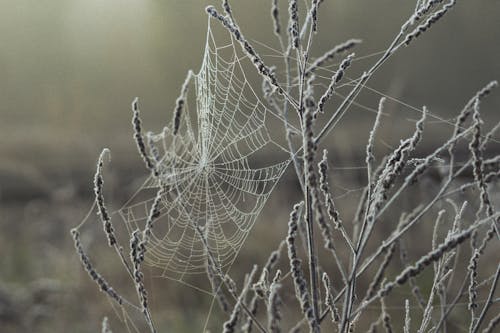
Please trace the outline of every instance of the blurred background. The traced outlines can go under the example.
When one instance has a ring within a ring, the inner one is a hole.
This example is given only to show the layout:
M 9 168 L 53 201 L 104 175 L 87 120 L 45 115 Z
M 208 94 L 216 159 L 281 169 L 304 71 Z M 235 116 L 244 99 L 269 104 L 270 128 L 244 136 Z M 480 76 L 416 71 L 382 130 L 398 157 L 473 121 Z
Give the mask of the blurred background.
M 97 332 L 104 314 L 114 320 L 112 307 L 84 273 L 73 250 L 69 230 L 83 219 L 92 202 L 92 179 L 97 158 L 102 148 L 109 147 L 113 158 L 105 173 L 107 200 L 112 208 L 119 207 L 147 175 L 132 138 L 130 103 L 135 96 L 140 96 L 144 129 L 157 131 L 170 121 L 175 100 L 188 69 L 198 70 L 201 62 L 207 25 L 206 5 L 219 5 L 219 1 L 183 0 L 80 0 L 68 1 L 0 0 L 0 332 Z M 379 145 L 382 152 L 398 142 L 419 116 L 412 107 L 428 106 L 433 113 L 443 119 L 451 119 L 477 90 L 493 79 L 500 79 L 500 0 L 461 1 L 446 17 L 409 47 L 399 51 L 367 85 L 404 103 L 388 101 L 388 116 Z M 323 3 L 319 17 L 320 31 L 313 46 L 313 55 L 318 55 L 349 38 L 361 38 L 363 42 L 355 51 L 359 58 L 384 50 L 415 6 L 411 1 L 382 0 L 376 1 L 336 0 Z M 356 169 L 342 169 L 363 165 L 363 147 L 380 95 L 367 88 L 358 102 L 324 143 L 338 169 L 331 176 L 340 178 L 334 190 L 345 202 L 347 212 L 353 211 L 348 202 L 363 179 Z M 291 168 L 268 203 L 243 249 L 237 264 L 247 270 L 253 261 L 261 262 L 284 236 L 289 209 L 299 196 Z M 210 300 L 173 282 L 152 279 L 155 310 L 172 332 L 200 332 Z M 233 10 L 240 26 L 265 59 L 275 63 L 279 43 L 271 33 L 270 0 L 232 0 Z M 125 283 L 127 277 L 114 272 L 105 261 L 109 254 L 97 223 L 91 253 L 99 255 L 98 265 L 118 284 Z M 486 125 L 498 120 L 500 93 L 495 92 L 481 104 Z M 450 131 L 449 124 L 435 120 L 429 125 L 428 146 Z M 377 57 L 367 57 L 354 65 L 352 76 L 376 61 Z M 286 25 L 286 4 L 282 3 L 282 24 Z

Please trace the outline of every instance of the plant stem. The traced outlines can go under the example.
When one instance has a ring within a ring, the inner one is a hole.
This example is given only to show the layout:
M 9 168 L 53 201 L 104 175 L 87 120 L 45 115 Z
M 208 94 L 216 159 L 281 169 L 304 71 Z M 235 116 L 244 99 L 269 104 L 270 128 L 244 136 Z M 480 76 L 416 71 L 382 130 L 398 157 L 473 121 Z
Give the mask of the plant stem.
M 306 217 L 307 235 L 308 255 L 310 276 L 311 290 L 313 312 L 315 319 L 319 325 L 319 320 L 318 298 L 319 300 L 318 291 L 317 263 L 317 258 L 315 253 L 314 242 L 313 212 L 312 211 L 310 188 L 307 184 L 306 189 Z

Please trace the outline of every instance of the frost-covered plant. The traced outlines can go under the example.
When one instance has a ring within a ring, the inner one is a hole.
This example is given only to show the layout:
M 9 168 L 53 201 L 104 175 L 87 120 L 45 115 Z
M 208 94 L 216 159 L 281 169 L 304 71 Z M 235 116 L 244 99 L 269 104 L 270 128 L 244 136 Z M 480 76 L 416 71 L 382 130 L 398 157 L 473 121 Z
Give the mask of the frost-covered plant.
M 375 146 L 386 99 L 381 99 L 366 148 L 366 183 L 351 222 L 344 216 L 330 188 L 327 149 L 319 158 L 316 152 L 330 132 L 337 126 L 372 76 L 398 50 L 411 44 L 447 14 L 455 4 L 454 0 L 420 0 L 381 57 L 355 79 L 347 77 L 355 55 L 351 51 L 361 41 L 351 39 L 316 57 L 311 54 L 311 45 L 320 26 L 321 0 L 311 0 L 302 12 L 296 0 L 288 0 L 288 23 L 285 31 L 277 0 L 272 1 L 271 12 L 274 34 L 281 45 L 282 69 L 269 65 L 239 27 L 229 2 L 224 0 L 221 11 L 211 6 L 205 8 L 210 20 L 205 53 L 200 72 L 189 72 L 176 103 L 172 122 L 159 134 L 143 133 L 137 98 L 132 104 L 134 137 L 140 154 L 151 174 L 143 189 L 156 189 L 156 195 L 149 200 L 128 204 L 118 211 L 129 232 L 129 256 L 120 244 L 104 201 L 102 169 L 106 150 L 100 155 L 94 182 L 97 210 L 110 246 L 114 248 L 135 286 L 138 300 L 128 300 L 114 289 L 95 269 L 80 242 L 80 225 L 72 231 L 77 251 L 84 267 L 103 292 L 122 308 L 142 312 L 151 332 L 161 331 L 154 324 L 142 271 L 144 265 L 156 267 L 172 279 L 181 281 L 191 274 L 206 274 L 214 297 L 228 317 L 222 328 L 223 332 L 250 331 L 272 332 L 308 330 L 315 333 L 323 331 L 350 332 L 364 330 L 375 332 L 379 325 L 388 331 L 446 332 L 451 316 L 462 309 L 458 305 L 465 301 L 469 306 L 469 332 L 492 332 L 499 321 L 493 312 L 500 269 L 498 253 L 488 265 L 495 268 L 491 276 L 482 277 L 487 244 L 498 247 L 500 215 L 491 196 L 489 185 L 497 180 L 500 170 L 500 155 L 486 156 L 485 149 L 494 139 L 499 124 L 486 128 L 481 120 L 480 101 L 497 86 L 496 81 L 489 83 L 472 97 L 458 114 L 449 137 L 436 148 L 423 156 L 416 153 L 429 117 L 437 118 L 424 106 L 412 133 L 386 156 L 377 156 Z M 290 215 L 288 234 L 261 269 L 255 264 L 240 288 L 227 273 L 263 207 L 285 170 L 292 163 L 303 199 L 294 206 Z M 408 211 L 398 210 L 398 200 L 411 192 L 426 174 L 437 166 L 445 172 L 438 189 Z M 410 260 L 405 243 L 418 224 L 434 222 L 431 248 L 416 260 Z M 245 74 L 243 59 L 249 60 L 262 79 L 263 99 L 259 98 Z M 255 167 L 253 158 L 268 147 L 284 154 L 281 162 Z M 460 192 L 476 186 L 479 192 L 476 202 L 458 204 Z M 342 55 L 342 59 L 324 85 L 319 72 Z M 230 44 L 219 45 L 212 26 L 219 23 L 229 37 Z M 334 110 L 329 107 L 339 87 L 350 85 L 349 91 Z M 283 145 L 269 128 L 270 117 L 283 126 Z M 406 312 L 403 320 L 395 323 L 390 313 L 390 302 Z M 424 291 L 420 285 L 422 274 L 433 270 L 430 289 Z M 190 120 L 190 90 L 194 83 L 196 122 Z M 458 163 L 457 147 L 465 142 L 470 153 Z M 411 286 L 414 301 L 393 291 Z M 474 179 L 465 183 L 458 178 L 471 169 Z M 374 317 L 366 310 L 378 303 L 381 315 Z M 446 202 L 453 210 L 451 220 L 442 208 Z M 283 302 L 291 296 L 297 300 L 294 304 Z M 400 252 L 401 264 L 395 263 L 396 252 Z M 293 320 L 283 320 L 285 307 L 287 313 Z M 106 319 L 102 331 L 110 330 Z M 258 311 L 261 302 L 268 311 Z M 282 254 L 284 247 L 287 251 L 288 262 Z M 299 248 L 301 242 L 305 247 L 304 254 Z M 320 252 L 321 243 L 327 251 Z

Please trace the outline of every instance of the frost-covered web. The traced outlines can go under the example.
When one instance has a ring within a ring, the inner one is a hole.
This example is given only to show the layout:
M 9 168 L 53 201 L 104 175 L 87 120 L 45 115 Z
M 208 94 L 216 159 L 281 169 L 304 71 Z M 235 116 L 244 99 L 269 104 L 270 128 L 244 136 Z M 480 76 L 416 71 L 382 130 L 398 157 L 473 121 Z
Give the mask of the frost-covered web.
M 280 118 L 261 102 L 252 88 L 244 72 L 243 59 L 238 56 L 238 47 L 227 33 L 227 41 L 222 44 L 217 41 L 209 24 L 203 61 L 200 71 L 193 75 L 186 108 L 182 115 L 179 132 L 174 136 L 172 123 L 160 133 L 149 136 L 152 156 L 155 156 L 160 173 L 158 177 L 151 176 L 142 187 L 138 195 L 119 211 L 130 233 L 138 228 L 143 230 L 157 191 L 162 183 L 168 189 L 161 198 L 160 217 L 154 222 L 153 233 L 148 246 L 146 262 L 161 269 L 164 276 L 181 280 L 187 275 L 206 272 L 207 255 L 211 255 L 220 269 L 228 268 L 234 260 L 268 198 L 290 161 L 288 152 L 273 139 L 267 125 L 269 118 Z M 269 160 L 269 156 L 262 157 L 262 151 L 269 151 L 279 159 L 272 164 L 261 162 Z M 196 115 L 196 123 L 191 121 L 190 112 Z

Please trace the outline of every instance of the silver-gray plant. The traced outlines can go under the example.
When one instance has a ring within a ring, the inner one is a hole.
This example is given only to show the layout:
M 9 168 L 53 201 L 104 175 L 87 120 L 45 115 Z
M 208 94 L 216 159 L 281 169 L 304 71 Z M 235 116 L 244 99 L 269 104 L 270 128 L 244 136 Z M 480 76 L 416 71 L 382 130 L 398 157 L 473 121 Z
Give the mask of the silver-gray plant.
M 284 31 L 278 0 L 273 0 L 271 6 L 273 31 L 281 46 L 283 70 L 270 66 L 240 29 L 230 3 L 224 0 L 221 11 L 212 6 L 205 8 L 209 18 L 227 30 L 235 53 L 238 46 L 263 80 L 264 103 L 257 98 L 243 72 L 238 57 L 231 58 L 227 65 L 228 78 L 218 66 L 214 78 L 209 75 L 214 68 L 203 66 L 198 74 L 190 71 L 177 100 L 171 125 L 159 134 L 143 133 L 137 99 L 133 103 L 133 125 L 136 144 L 151 176 L 146 186 L 157 190 L 157 195 L 143 206 L 149 213 L 142 219 L 129 220 L 130 256 L 125 255 L 116 235 L 104 201 L 102 169 L 106 149 L 99 157 L 95 179 L 95 204 L 110 246 L 115 249 L 136 288 L 138 300 L 134 302 L 120 295 L 95 269 L 80 242 L 80 226 L 72 230 L 77 252 L 85 269 L 103 292 L 122 308 L 142 313 L 151 333 L 163 330 L 154 324 L 142 271 L 143 264 L 149 264 L 180 275 L 179 280 L 191 272 L 206 272 L 215 297 L 228 317 L 222 328 L 223 332 L 275 332 L 304 330 L 316 333 L 323 331 L 348 332 L 382 329 L 386 331 L 450 332 L 450 319 L 457 313 L 468 316 L 468 332 L 493 332 L 499 322 L 497 286 L 500 272 L 500 257 L 496 254 L 485 257 L 488 245 L 498 248 L 500 215 L 491 196 L 491 183 L 497 181 L 500 171 L 500 155 L 488 156 L 485 151 L 500 124 L 486 127 L 481 118 L 480 101 L 498 85 L 496 81 L 489 83 L 470 99 L 457 115 L 451 135 L 429 154 L 417 155 L 417 148 L 425 132 L 425 125 L 432 113 L 424 106 L 412 133 L 386 156 L 378 156 L 375 145 L 386 102 L 382 97 L 366 148 L 366 183 L 351 222 L 344 216 L 330 188 L 327 149 L 319 158 L 317 151 L 329 133 L 334 130 L 371 77 L 398 50 L 413 43 L 455 7 L 455 0 L 418 0 L 415 8 L 380 58 L 357 78 L 351 80 L 351 89 L 332 111 L 329 102 L 346 79 L 355 55 L 351 53 L 344 57 L 325 85 L 317 85 L 318 70 L 354 48 L 362 41 L 351 39 L 316 57 L 311 54 L 311 44 L 320 26 L 321 0 L 308 1 L 306 10 L 299 10 L 303 2 L 288 0 L 288 28 Z M 240 289 L 226 273 L 272 190 L 289 164 L 293 164 L 303 198 L 291 210 L 286 238 L 259 271 L 255 264 Z M 398 201 L 409 192 L 437 165 L 445 172 L 437 191 L 408 211 L 399 210 Z M 434 223 L 431 248 L 414 260 L 410 258 L 405 243 L 411 232 L 423 223 Z M 257 170 L 249 166 L 247 157 L 269 144 L 288 155 L 283 162 Z M 192 241 L 186 248 L 168 240 L 170 228 L 164 238 L 156 237 L 155 228 L 166 220 L 173 227 L 183 226 L 179 243 Z M 192 129 L 188 106 L 190 80 L 196 80 L 198 134 Z M 266 124 L 266 116 L 273 116 L 283 124 L 285 145 L 281 145 L 272 138 Z M 457 202 L 457 193 L 477 187 L 476 202 Z M 458 163 L 457 147 L 465 143 L 470 153 Z M 233 100 L 219 107 L 215 95 L 220 93 Z M 390 314 L 395 303 L 405 314 L 401 320 Z M 230 237 L 223 237 L 228 223 L 240 229 Z M 251 193 L 250 210 L 244 211 L 244 192 Z M 423 275 L 432 274 L 430 288 L 421 285 Z M 458 178 L 471 169 L 473 178 L 464 182 Z M 447 222 L 444 205 L 452 207 L 452 218 Z M 377 304 L 381 314 L 375 316 L 367 310 Z M 411 296 L 394 293 L 399 288 L 409 289 Z M 219 172 L 221 182 L 209 182 Z M 111 330 L 105 318 L 102 332 Z M 226 181 L 231 190 L 218 186 Z M 284 302 L 291 297 L 296 299 L 295 304 Z M 285 243 L 288 256 L 281 254 Z M 459 304 L 466 302 L 468 313 Z M 268 311 L 258 311 L 261 303 Z M 212 58 L 205 58 L 204 65 L 209 64 Z M 491 277 L 487 266 L 494 268 Z M 305 252 L 298 246 L 304 242 Z M 213 147 L 223 150 L 220 154 Z

